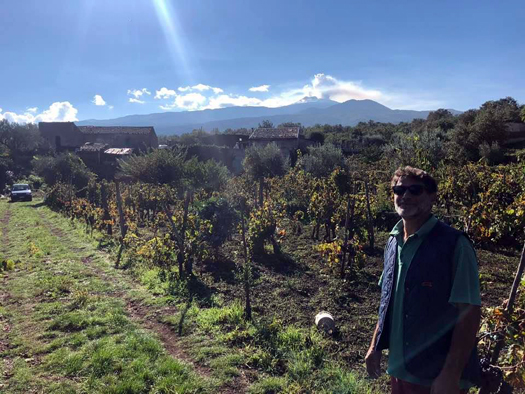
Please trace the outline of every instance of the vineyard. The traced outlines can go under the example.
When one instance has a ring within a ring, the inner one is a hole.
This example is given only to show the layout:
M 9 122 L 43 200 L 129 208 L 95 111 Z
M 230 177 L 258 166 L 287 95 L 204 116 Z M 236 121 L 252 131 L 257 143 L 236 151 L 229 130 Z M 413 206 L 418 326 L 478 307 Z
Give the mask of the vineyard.
M 224 386 L 237 384 L 241 376 L 252 392 L 320 392 L 322 386 L 329 392 L 358 392 L 339 390 L 350 377 L 339 368 L 355 369 L 361 375 L 363 359 L 375 320 L 379 294 L 375 284 L 381 271 L 382 250 L 389 230 L 398 219 L 391 212 L 390 173 L 360 164 L 350 165 L 346 169 L 337 168 L 325 177 L 316 177 L 297 166 L 281 176 L 253 179 L 248 176 L 236 177 L 211 187 L 188 183 L 155 185 L 124 177 L 115 182 L 91 182 L 79 191 L 71 184 L 59 183 L 46 195 L 45 204 L 70 219 L 72 223 L 98 242 L 100 248 L 110 253 L 115 269 L 128 274 L 177 311 L 173 316 L 162 317 L 182 338 L 195 331 L 218 338 L 221 345 L 236 350 L 226 357 L 222 350 L 201 359 L 206 366 L 229 357 L 232 371 Z M 504 305 L 517 264 L 519 247 L 525 242 L 525 165 L 519 162 L 498 166 L 475 163 L 462 167 L 442 166 L 435 171 L 440 185 L 440 198 L 436 211 L 437 216 L 465 231 L 477 246 L 484 307 L 480 346 L 483 354 L 491 354 L 497 342 L 505 342 L 498 362 L 507 380 L 516 388 L 525 387 L 523 294 L 519 292 L 517 306 L 511 316 L 505 312 Z M 312 330 L 313 316 L 322 310 L 328 310 L 336 317 L 337 331 L 331 337 Z M 385 380 L 371 385 L 363 383 L 360 390 L 381 390 Z

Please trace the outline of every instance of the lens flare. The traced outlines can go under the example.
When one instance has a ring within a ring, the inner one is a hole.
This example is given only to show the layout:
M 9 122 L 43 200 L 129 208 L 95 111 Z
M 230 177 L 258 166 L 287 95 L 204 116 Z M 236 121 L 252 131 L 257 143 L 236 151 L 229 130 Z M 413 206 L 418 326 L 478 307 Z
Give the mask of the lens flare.
M 182 37 L 182 30 L 175 11 L 168 0 L 154 0 L 154 4 L 158 19 L 164 33 L 168 49 L 174 65 L 177 68 L 181 68 L 184 75 L 188 80 L 192 80 L 191 75 L 191 70 L 189 66 L 185 48 Z

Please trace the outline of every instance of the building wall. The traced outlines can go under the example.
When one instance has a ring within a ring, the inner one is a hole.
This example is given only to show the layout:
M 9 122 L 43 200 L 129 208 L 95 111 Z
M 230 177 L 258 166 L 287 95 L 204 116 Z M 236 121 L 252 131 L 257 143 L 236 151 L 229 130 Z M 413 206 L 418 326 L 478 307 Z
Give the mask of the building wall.
M 273 142 L 280 148 L 283 153 L 289 154 L 292 152 L 296 152 L 297 149 L 299 149 L 299 139 L 267 140 L 262 140 L 256 139 L 258 140 L 250 140 L 252 146 L 261 146 L 259 147 L 265 146 Z
M 54 149 L 59 150 L 70 150 L 78 148 L 87 142 L 96 143 L 105 143 L 113 147 L 124 148 L 133 148 L 139 150 L 146 150 L 150 148 L 158 148 L 158 138 L 153 130 L 147 134 L 115 133 L 82 133 L 78 127 L 72 122 L 39 122 L 39 130 L 43 138 L 47 140 Z
M 97 143 L 106 143 L 112 147 L 121 148 L 131 148 L 139 150 L 146 150 L 149 148 L 158 148 L 158 140 L 156 135 L 148 134 L 108 134 L 97 134 L 95 133 L 91 134 L 85 133 L 83 136 L 83 143 L 88 142 Z
M 39 122 L 39 130 L 43 138 L 47 140 L 52 147 L 57 150 L 66 150 L 80 147 L 84 142 L 83 135 L 73 122 Z

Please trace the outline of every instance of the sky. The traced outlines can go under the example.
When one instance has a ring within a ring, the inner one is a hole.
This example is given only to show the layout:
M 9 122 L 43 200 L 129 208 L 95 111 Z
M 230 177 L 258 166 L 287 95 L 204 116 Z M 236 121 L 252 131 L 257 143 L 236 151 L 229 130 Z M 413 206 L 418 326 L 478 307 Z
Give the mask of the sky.
M 464 110 L 478 107 L 486 101 L 510 96 L 525 104 L 525 6 L 522 0 L 402 1 L 369 0 L 365 1 L 261 0 L 44 0 L 1 0 L 0 5 L 0 118 L 18 122 L 63 121 L 115 118 L 128 115 L 191 110 L 214 109 L 237 105 L 278 107 L 291 104 L 305 97 L 326 98 L 341 102 L 351 99 L 371 99 L 394 109 L 431 110 L 441 108 Z

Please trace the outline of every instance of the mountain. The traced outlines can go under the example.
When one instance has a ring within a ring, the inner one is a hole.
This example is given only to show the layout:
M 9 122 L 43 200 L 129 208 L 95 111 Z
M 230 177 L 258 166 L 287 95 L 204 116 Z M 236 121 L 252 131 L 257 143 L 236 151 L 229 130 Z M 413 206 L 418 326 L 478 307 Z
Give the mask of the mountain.
M 93 119 L 85 120 L 75 123 L 79 125 L 110 126 L 153 126 L 159 135 L 187 133 L 200 128 L 209 131 L 216 128 L 222 131 L 226 129 L 254 128 L 265 119 L 276 125 L 287 122 L 299 122 L 305 126 L 311 126 L 317 124 L 339 124 L 352 126 L 362 121 L 388 122 L 392 123 L 409 122 L 416 118 L 426 119 L 430 111 L 393 110 L 372 100 L 349 100 L 340 104 L 331 100 L 306 97 L 293 104 L 277 108 L 257 107 L 232 107 L 210 110 L 156 113 L 145 115 L 133 115 L 107 120 L 97 120 Z M 450 110 L 456 115 L 459 111 Z

